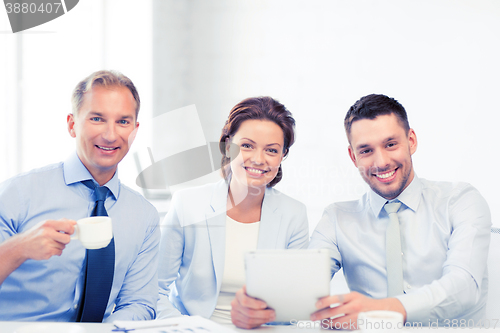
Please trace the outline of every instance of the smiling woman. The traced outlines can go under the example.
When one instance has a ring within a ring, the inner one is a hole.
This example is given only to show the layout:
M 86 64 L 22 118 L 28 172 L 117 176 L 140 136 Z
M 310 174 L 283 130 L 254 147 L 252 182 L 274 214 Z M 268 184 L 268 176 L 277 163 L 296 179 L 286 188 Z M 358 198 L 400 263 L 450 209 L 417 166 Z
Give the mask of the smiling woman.
M 245 126 L 245 130 L 239 134 L 241 136 L 248 131 L 253 131 L 252 135 L 255 137 L 261 137 L 271 141 L 270 145 L 275 145 L 271 148 L 280 148 L 282 158 L 286 156 L 290 147 L 295 142 L 295 135 L 294 131 L 295 121 L 290 113 L 283 105 L 269 97 L 263 97 L 259 98 L 249 98 L 239 103 L 232 109 L 223 129 L 220 141 L 220 149 L 223 156 L 221 161 L 223 174 L 225 178 L 231 175 L 232 168 L 228 168 L 229 162 L 240 153 L 240 144 L 230 145 L 232 139 L 234 144 L 234 137 L 240 129 L 243 123 L 249 120 L 269 121 L 267 131 L 260 127 L 266 127 L 266 125 L 254 122 L 253 126 L 249 125 Z M 273 178 L 267 184 L 268 188 L 275 185 L 282 179 L 282 170 L 280 164 L 277 172 Z M 249 147 L 242 147 L 244 151 L 253 148 L 250 144 Z M 265 131 L 265 133 L 254 133 L 260 130 Z M 231 148 L 233 149 L 228 148 L 228 143 Z M 255 126 L 258 124 L 262 126 Z
M 223 157 L 221 162 L 224 179 L 217 183 L 177 192 L 173 197 L 171 207 L 163 223 L 159 271 L 160 297 L 158 307 L 160 319 L 180 314 L 200 315 L 222 323 L 240 323 L 240 314 L 232 309 L 236 292 L 242 292 L 244 276 L 243 252 L 263 248 L 287 249 L 292 248 L 306 248 L 308 244 L 308 226 L 306 210 L 303 204 L 281 193 L 272 187 L 282 179 L 281 163 L 294 141 L 294 119 L 284 105 L 269 97 L 259 97 L 244 100 L 233 107 L 223 129 L 219 144 Z M 273 321 L 274 311 L 268 309 L 262 322 Z
M 225 155 L 230 157 L 231 161 L 229 169 L 232 173 L 230 191 L 234 192 L 236 186 L 240 185 L 252 189 L 261 188 L 267 186 L 273 186 L 269 184 L 276 178 L 282 161 L 284 148 L 283 132 L 277 124 L 271 121 L 252 119 L 243 122 L 238 131 L 231 139 L 226 139 L 226 147 Z M 231 144 L 235 146 L 235 149 L 228 149 Z

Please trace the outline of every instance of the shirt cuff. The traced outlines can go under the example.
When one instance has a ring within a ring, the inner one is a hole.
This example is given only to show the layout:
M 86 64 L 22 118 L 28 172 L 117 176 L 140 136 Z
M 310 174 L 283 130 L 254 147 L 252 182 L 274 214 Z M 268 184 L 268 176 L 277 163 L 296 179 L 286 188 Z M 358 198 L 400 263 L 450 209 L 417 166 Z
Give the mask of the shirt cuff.
M 427 295 L 420 293 L 412 293 L 410 294 L 405 294 L 397 296 L 396 297 L 402 304 L 405 309 L 406 313 L 406 322 L 411 323 L 418 323 L 424 326 L 428 326 L 431 311 L 429 303 L 427 299 Z

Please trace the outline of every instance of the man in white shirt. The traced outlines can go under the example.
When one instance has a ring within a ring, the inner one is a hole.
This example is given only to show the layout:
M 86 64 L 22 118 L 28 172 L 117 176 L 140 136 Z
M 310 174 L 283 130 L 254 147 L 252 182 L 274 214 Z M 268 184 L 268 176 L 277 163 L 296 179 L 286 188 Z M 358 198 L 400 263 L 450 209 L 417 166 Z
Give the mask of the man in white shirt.
M 319 300 L 316 307 L 320 310 L 311 316 L 311 320 L 324 320 L 332 327 L 354 328 L 359 313 L 374 310 L 390 310 L 400 312 L 408 324 L 429 326 L 438 320 L 441 325 L 452 325 L 452 320 L 473 320 L 476 324 L 484 315 L 487 292 L 487 277 L 486 266 L 490 237 L 491 218 L 487 203 L 475 188 L 465 183 L 433 182 L 418 178 L 414 172 L 411 157 L 417 148 L 417 138 L 414 130 L 410 128 L 405 109 L 395 99 L 382 95 L 368 95 L 356 102 L 349 110 L 345 118 L 345 128 L 349 143 L 349 156 L 371 189 L 359 200 L 334 204 L 327 207 L 311 238 L 310 248 L 328 248 L 332 255 L 332 275 L 342 267 L 351 293 L 326 297 Z M 234 317 L 246 327 L 256 327 L 272 316 L 272 310 L 257 310 L 264 305 L 240 292 L 233 304 Z M 389 206 L 385 209 L 386 203 L 396 203 L 392 220 L 395 224 L 390 225 Z M 386 237 L 387 232 L 392 232 L 392 236 Z M 341 304 L 331 308 L 330 304 Z M 394 233 L 393 226 L 399 229 Z

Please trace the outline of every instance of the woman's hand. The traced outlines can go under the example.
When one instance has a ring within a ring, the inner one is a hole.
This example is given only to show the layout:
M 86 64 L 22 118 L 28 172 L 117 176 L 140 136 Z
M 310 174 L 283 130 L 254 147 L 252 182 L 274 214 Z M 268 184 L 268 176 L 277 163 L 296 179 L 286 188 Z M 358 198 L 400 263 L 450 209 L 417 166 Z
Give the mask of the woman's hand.
M 267 308 L 267 304 L 261 300 L 251 297 L 246 294 L 246 288 L 245 286 L 236 293 L 235 299 L 231 303 L 232 308 L 231 311 L 231 318 L 234 325 L 240 328 L 250 329 L 258 327 L 263 324 L 275 320 L 275 311 L 271 309 Z

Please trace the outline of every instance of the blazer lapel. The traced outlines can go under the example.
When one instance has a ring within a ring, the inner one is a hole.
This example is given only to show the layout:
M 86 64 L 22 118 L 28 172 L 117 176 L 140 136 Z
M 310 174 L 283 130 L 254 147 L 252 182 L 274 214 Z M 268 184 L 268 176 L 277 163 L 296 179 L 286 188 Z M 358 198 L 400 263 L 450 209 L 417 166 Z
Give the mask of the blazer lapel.
M 207 229 L 211 248 L 211 252 L 217 288 L 217 293 L 220 289 L 224 269 L 225 255 L 225 235 L 226 213 L 227 199 L 228 187 L 224 179 L 217 183 L 212 195 L 211 201 L 206 213 L 206 217 Z
M 257 246 L 257 249 L 276 249 L 277 241 L 281 223 L 282 214 L 278 206 L 279 199 L 275 191 L 271 188 L 266 188 L 266 190 L 262 206 L 261 217 Z

